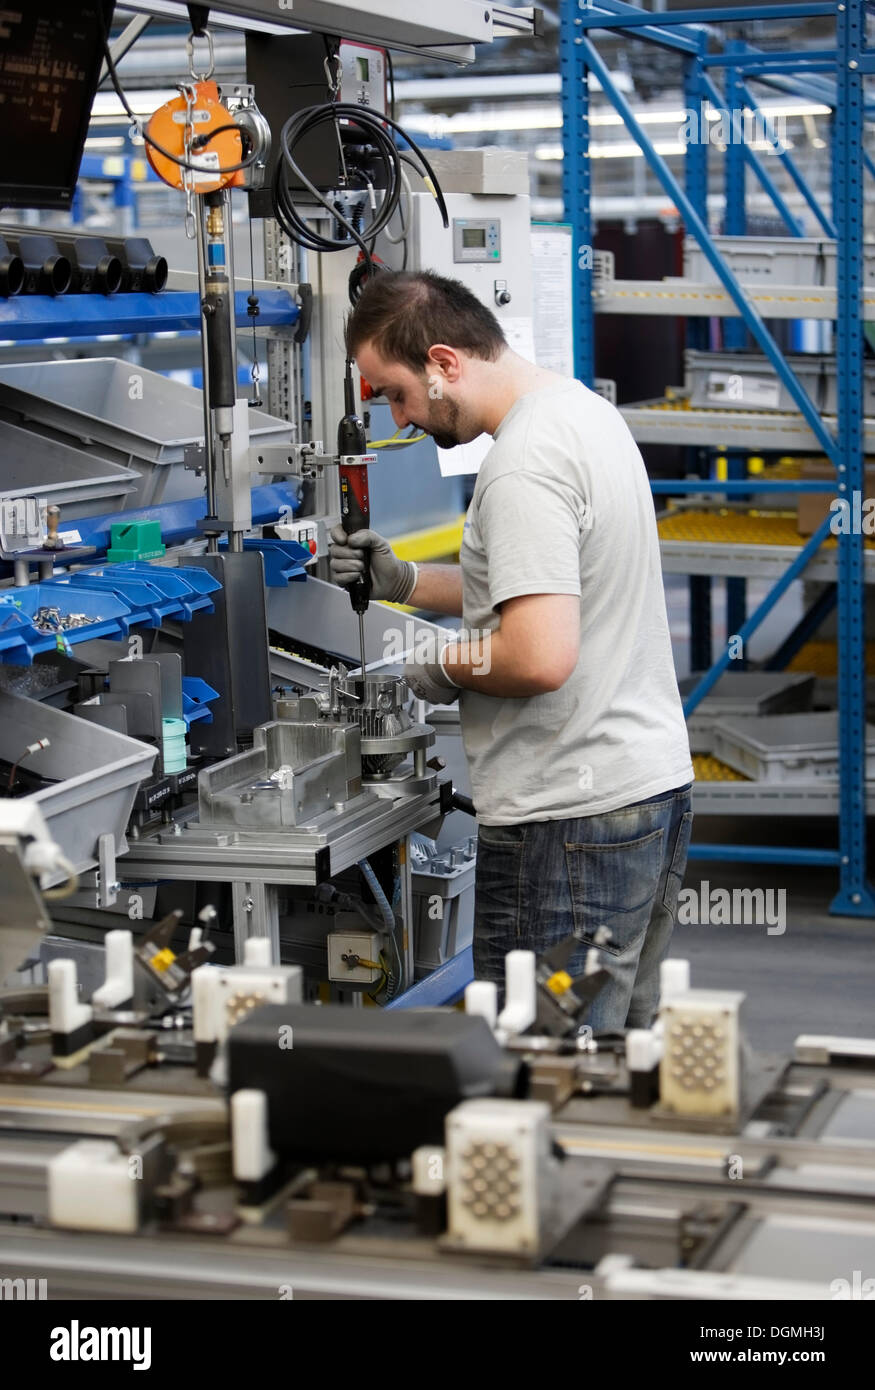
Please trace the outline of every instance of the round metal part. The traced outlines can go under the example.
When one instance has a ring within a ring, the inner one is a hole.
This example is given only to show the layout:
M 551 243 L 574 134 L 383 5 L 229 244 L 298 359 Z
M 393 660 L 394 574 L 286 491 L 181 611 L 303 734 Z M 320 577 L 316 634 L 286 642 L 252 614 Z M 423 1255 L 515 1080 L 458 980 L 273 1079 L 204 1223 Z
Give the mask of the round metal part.
M 398 752 L 406 754 L 416 749 L 432 746 L 435 737 L 434 731 L 426 725 L 414 725 L 398 734 L 375 737 L 361 737 L 361 751 L 363 755 Z

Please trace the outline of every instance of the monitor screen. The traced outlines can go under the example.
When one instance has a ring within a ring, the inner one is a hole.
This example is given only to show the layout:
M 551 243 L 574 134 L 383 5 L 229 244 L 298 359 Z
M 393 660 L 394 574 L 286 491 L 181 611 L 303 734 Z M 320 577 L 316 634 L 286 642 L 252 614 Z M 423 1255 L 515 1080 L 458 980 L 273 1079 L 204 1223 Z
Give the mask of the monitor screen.
M 68 208 L 72 201 L 103 56 L 103 38 L 108 32 L 115 0 L 20 0 L 0 9 L 0 173 L 0 206 Z
M 485 228 L 462 228 L 462 244 L 464 248 L 485 248 L 486 242 L 486 237 Z

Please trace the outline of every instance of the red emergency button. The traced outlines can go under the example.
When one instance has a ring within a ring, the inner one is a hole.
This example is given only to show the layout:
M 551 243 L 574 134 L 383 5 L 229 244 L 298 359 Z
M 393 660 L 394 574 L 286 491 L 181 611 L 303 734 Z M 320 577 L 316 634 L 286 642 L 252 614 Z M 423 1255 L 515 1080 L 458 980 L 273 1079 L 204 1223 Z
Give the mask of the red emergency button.
M 307 544 L 311 555 L 316 555 L 317 551 L 317 542 L 311 539 Z

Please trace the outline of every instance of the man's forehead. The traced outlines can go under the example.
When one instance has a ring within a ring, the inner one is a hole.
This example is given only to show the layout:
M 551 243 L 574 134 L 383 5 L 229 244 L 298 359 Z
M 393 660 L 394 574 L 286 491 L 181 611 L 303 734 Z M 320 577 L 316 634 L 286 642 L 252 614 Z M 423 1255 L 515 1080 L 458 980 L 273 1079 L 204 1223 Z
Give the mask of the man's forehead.
M 418 379 L 416 374 L 403 363 L 385 357 L 369 344 L 364 344 L 356 354 L 356 362 L 360 371 L 375 392 L 381 393 L 386 390 L 408 385 Z

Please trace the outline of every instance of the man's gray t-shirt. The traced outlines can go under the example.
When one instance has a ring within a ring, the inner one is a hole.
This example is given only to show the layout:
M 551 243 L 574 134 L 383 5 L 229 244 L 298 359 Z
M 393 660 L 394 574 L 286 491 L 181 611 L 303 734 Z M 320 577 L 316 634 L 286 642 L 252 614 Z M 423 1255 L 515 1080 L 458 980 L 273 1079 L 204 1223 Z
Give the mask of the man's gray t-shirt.
M 652 496 L 642 457 L 620 413 L 579 382 L 568 380 L 520 397 L 502 421 L 478 475 L 461 546 L 464 627 L 474 633 L 499 627 L 501 603 L 524 594 L 580 595 L 580 651 L 575 670 L 559 690 L 526 698 L 501 698 L 465 688 L 460 695 L 461 723 L 478 820 L 487 825 L 580 817 L 610 811 L 691 782 L 693 771 L 671 649 Z

